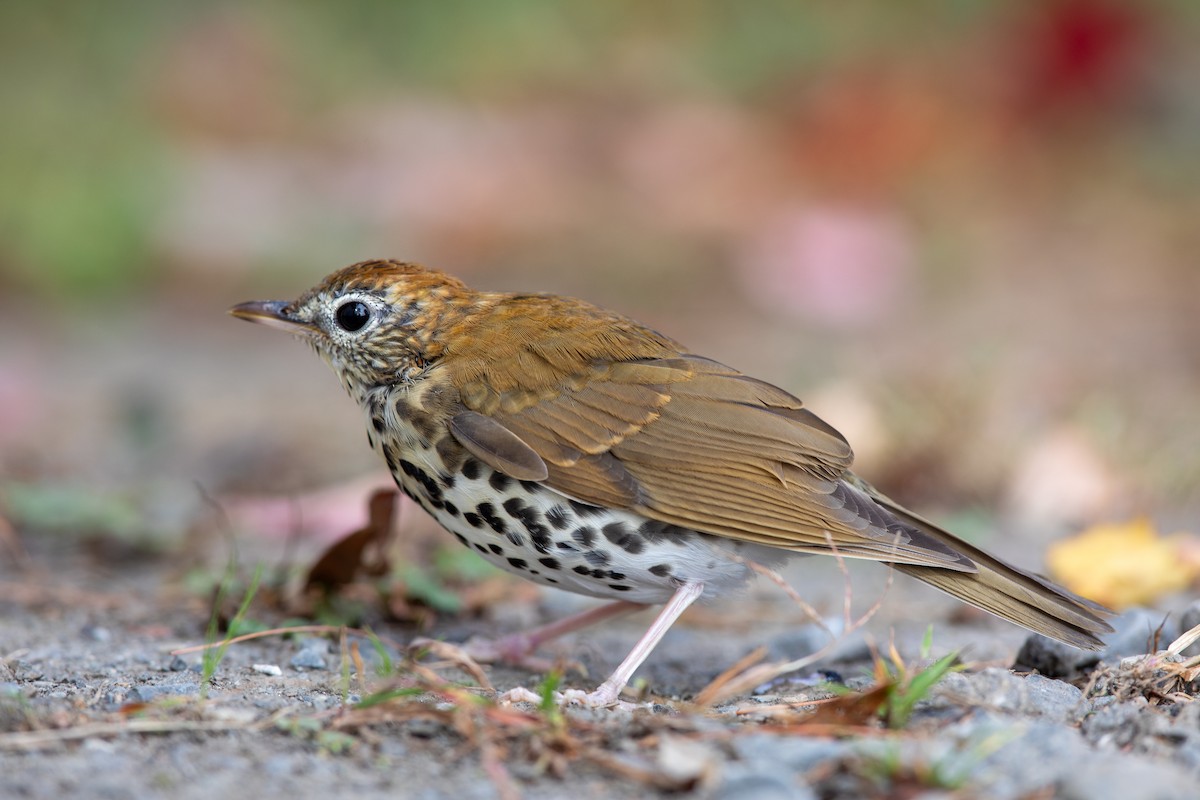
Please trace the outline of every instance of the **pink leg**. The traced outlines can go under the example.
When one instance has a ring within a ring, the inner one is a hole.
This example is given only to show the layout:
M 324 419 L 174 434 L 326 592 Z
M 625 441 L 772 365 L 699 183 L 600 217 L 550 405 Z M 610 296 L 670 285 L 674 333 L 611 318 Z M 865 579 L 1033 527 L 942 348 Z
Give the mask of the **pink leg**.
M 624 601 L 615 601 L 524 632 L 512 634 L 495 640 L 476 638 L 469 641 L 466 646 L 467 652 L 479 661 L 503 661 L 519 665 L 525 662 L 527 657 L 543 644 L 556 638 L 606 620 L 642 610 L 647 605 Z
M 688 583 L 680 587 L 626 657 L 607 680 L 592 693 L 585 693 L 578 690 L 564 692 L 563 697 L 566 702 L 576 702 L 591 707 L 606 707 L 618 704 L 620 693 L 635 672 L 678 618 L 703 593 L 704 583 Z

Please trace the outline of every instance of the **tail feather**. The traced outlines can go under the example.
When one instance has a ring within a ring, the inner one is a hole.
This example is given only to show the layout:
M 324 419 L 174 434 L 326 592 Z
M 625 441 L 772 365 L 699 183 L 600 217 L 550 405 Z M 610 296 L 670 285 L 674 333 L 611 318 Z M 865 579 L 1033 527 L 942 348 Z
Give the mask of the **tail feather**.
M 1089 650 L 1100 650 L 1104 644 L 1098 637 L 1113 630 L 1106 620 L 1115 614 L 1112 610 L 1073 593 L 1041 576 L 1014 566 L 975 547 L 902 507 L 858 479 L 860 485 L 865 486 L 874 499 L 905 524 L 938 541 L 969 559 L 977 566 L 974 572 L 948 570 L 943 568 L 908 564 L 894 564 L 896 569 L 933 586 L 967 603 L 1028 629 L 1074 646 Z
M 1038 633 L 1087 650 L 1098 650 L 1104 645 L 1097 636 L 1114 630 L 1104 619 L 1113 615 L 1111 610 L 1067 590 L 1040 576 L 1011 565 L 974 547 L 925 521 L 901 511 L 897 515 L 927 533 L 946 542 L 975 563 L 977 571 L 973 573 L 948 570 L 940 568 L 896 564 L 895 568 L 970 604 Z

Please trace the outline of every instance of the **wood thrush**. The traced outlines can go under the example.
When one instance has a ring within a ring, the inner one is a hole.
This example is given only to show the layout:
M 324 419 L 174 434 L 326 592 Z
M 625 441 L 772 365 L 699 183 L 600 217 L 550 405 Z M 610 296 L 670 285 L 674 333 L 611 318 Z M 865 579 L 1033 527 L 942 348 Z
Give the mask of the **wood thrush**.
M 548 295 L 478 292 L 435 270 L 396 261 L 367 261 L 342 269 L 293 302 L 248 302 L 232 308 L 232 315 L 300 335 L 326 360 L 366 415 L 370 445 L 384 457 L 399 487 L 461 541 L 497 566 L 540 583 L 617 602 L 525 636 L 507 650 L 527 650 L 568 629 L 654 603 L 666 605 L 631 653 L 596 691 L 569 697 L 593 706 L 610 705 L 671 624 L 697 598 L 721 594 L 746 582 L 753 574 L 746 561 L 773 563 L 791 551 L 883 561 L 968 603 L 1032 630 L 1081 648 L 1098 649 L 1111 611 L 990 555 L 896 504 L 850 471 L 852 451 L 845 439 L 789 393 L 704 357 L 629 319 L 578 300 Z

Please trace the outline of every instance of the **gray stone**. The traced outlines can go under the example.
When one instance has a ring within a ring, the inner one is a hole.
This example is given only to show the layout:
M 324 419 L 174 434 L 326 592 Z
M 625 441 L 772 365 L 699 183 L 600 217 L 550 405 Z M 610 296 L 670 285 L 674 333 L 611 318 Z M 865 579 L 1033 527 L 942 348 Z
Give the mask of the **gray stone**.
M 1079 770 L 1098 757 L 1068 726 L 1046 720 L 1015 724 L 992 716 L 972 719 L 951 727 L 946 733 L 958 736 L 960 741 L 958 751 L 963 757 L 962 765 L 970 777 L 970 791 L 964 792 L 964 796 L 984 796 L 1001 800 L 1024 797 L 1051 790 L 1070 772 Z
M 935 686 L 925 707 L 935 709 L 950 706 L 982 707 L 995 712 L 1061 721 L 1071 720 L 1086 706 L 1081 690 L 1070 684 L 1040 675 L 1020 676 L 1001 668 L 990 668 L 977 673 L 949 673 Z
M 1113 758 L 1096 757 L 1091 759 L 1086 768 L 1065 770 L 1058 786 L 1057 797 L 1067 800 L 1094 800 L 1098 798 L 1143 798 L 1157 800 L 1193 800 L 1197 795 L 1196 777 L 1169 763 L 1152 763 L 1127 757 Z
M 797 776 L 790 779 L 786 775 L 749 773 L 742 770 L 730 770 L 731 775 L 724 781 L 713 795 L 714 800 L 816 800 L 817 794 Z
M 322 639 L 306 639 L 301 644 L 301 649 L 290 659 L 289 664 L 294 670 L 322 670 L 327 669 L 326 656 L 329 650 L 329 643 Z
M 90 640 L 98 642 L 107 642 L 111 640 L 112 636 L 110 631 L 103 627 L 92 625 L 84 625 L 80 632 L 83 637 Z
M 759 768 L 769 771 L 780 766 L 791 772 L 804 772 L 821 763 L 837 759 L 851 753 L 852 747 L 848 742 L 822 739 L 795 737 L 785 737 L 766 734 L 748 734 L 735 737 L 731 740 L 730 745 L 739 759 L 752 769 Z
M 163 698 L 195 695 L 199 694 L 199 685 L 194 683 L 183 683 L 181 684 L 149 685 L 142 685 L 134 687 L 128 695 L 128 701 L 135 702 L 149 703 Z
M 1024 642 L 1013 663 L 1013 669 L 1022 672 L 1036 672 L 1048 677 L 1074 680 L 1084 675 L 1098 664 L 1101 657 L 1099 653 L 1080 649 L 1038 634 L 1032 634 Z

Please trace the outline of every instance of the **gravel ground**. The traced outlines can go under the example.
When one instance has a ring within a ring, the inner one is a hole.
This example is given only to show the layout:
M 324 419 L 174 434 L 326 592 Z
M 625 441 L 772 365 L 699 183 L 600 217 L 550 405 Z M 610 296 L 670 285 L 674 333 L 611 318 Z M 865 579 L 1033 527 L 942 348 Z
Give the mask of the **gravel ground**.
M 572 709 L 560 722 L 523 708 L 495 709 L 460 700 L 456 713 L 444 692 L 353 710 L 362 697 L 389 684 L 371 676 L 363 683 L 332 637 L 270 637 L 231 646 L 203 698 L 200 654 L 171 655 L 175 649 L 205 641 L 206 599 L 177 589 L 178 569 L 168 558 L 146 558 L 101 570 L 76 548 L 38 542 L 28 565 L 0 570 L 0 797 L 327 797 L 336 792 L 361 797 L 467 798 L 522 797 L 621 797 L 649 793 L 725 798 L 978 797 L 1193 797 L 1200 770 L 1200 705 L 1190 701 L 1196 685 L 1177 682 L 1167 699 L 1162 674 L 1141 673 L 1122 657 L 1138 652 L 1161 617 L 1145 612 L 1126 613 L 1098 674 L 1086 654 L 1027 641 L 1020 658 L 1051 672 L 1074 673 L 1076 683 L 1008 669 L 1022 636 L 1010 627 L 975 618 L 962 625 L 939 621 L 934 655 L 969 643 L 967 669 L 944 676 L 900 730 L 890 731 L 851 708 L 835 720 L 785 706 L 830 695 L 812 684 L 820 677 L 839 677 L 855 688 L 869 687 L 871 662 L 862 639 L 850 634 L 831 657 L 808 669 L 806 678 L 782 678 L 701 712 L 685 703 L 725 668 L 760 644 L 769 644 L 768 658 L 795 658 L 820 640 L 819 632 L 754 594 L 730 609 L 701 609 L 671 633 L 640 674 L 659 703 L 648 710 L 595 712 Z M 645 623 L 635 618 L 568 639 L 557 652 L 581 660 L 594 677 L 612 666 Z M 453 640 L 579 607 L 568 595 L 548 594 L 532 605 L 478 619 L 446 618 L 430 633 Z M 511 668 L 487 668 L 497 688 L 538 685 L 539 675 Z M 470 681 L 461 671 L 436 666 L 411 685 Z M 403 643 L 415 636 L 414 628 L 377 621 L 379 635 Z M 899 586 L 887 604 L 926 611 Z M 919 631 L 892 620 L 899 641 L 920 641 Z M 379 656 L 363 643 L 368 674 Z M 911 668 L 928 662 L 900 648 Z M 571 685 L 587 686 L 590 679 L 570 676 Z

